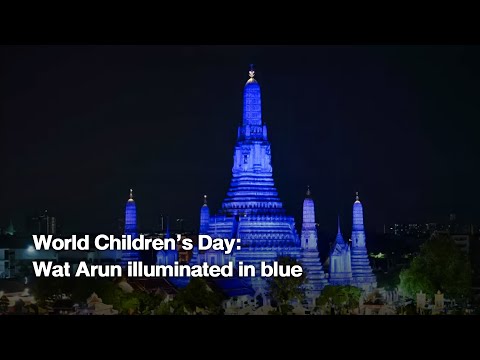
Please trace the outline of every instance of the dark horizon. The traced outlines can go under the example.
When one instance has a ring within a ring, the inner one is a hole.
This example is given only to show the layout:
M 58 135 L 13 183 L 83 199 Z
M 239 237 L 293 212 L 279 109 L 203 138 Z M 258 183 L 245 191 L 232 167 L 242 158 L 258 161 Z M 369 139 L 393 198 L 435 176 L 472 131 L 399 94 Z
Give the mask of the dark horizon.
M 203 194 L 207 194 L 211 211 L 218 210 L 229 186 L 237 127 L 242 119 L 242 91 L 248 76 L 249 63 L 253 63 L 262 92 L 262 110 L 272 148 L 272 161 L 275 183 L 288 214 L 295 216 L 297 227 L 301 222 L 302 205 L 307 185 L 311 187 L 316 206 L 316 218 L 323 232 L 335 232 L 337 213 L 341 216 L 343 234 L 349 233 L 355 191 L 359 191 L 364 208 L 367 229 L 382 229 L 384 223 L 433 222 L 447 221 L 450 213 L 456 213 L 458 221 L 478 224 L 480 195 L 476 187 L 480 173 L 476 160 L 480 112 L 480 69 L 480 46 L 87 46 L 0 46 L 0 71 L 1 81 L 0 159 L 3 169 L 0 190 L 0 228 L 12 219 L 17 229 L 23 229 L 26 217 L 44 209 L 61 219 L 65 232 L 111 232 L 117 218 L 122 216 L 130 188 L 134 189 L 140 229 L 151 227 L 161 214 L 169 215 L 173 225 L 176 218 L 185 218 L 185 228 L 197 227 Z

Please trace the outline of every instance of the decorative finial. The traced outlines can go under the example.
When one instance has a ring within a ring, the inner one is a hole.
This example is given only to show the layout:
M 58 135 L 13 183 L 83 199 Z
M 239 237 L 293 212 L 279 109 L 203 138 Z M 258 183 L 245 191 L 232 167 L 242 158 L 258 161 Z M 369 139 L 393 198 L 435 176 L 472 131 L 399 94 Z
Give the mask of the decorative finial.
M 340 226 L 340 222 L 339 213 L 337 216 L 338 231 L 339 235 L 341 233 Z
M 133 189 L 130 189 L 130 199 L 134 200 L 133 199 Z
M 359 194 L 357 190 L 356 195 L 356 201 L 359 201 Z
M 311 195 L 310 187 L 308 184 L 307 186 L 307 190 L 306 194 L 309 198 Z
M 250 64 L 250 69 L 249 74 L 250 78 L 254 78 L 255 75 L 254 66 L 253 64 Z
M 207 205 L 207 195 L 204 195 L 204 205 Z

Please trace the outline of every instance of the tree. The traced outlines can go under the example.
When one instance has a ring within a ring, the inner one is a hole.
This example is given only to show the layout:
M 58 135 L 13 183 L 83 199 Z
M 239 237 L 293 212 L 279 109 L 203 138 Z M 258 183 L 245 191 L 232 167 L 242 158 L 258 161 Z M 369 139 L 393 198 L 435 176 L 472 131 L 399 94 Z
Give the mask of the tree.
M 163 298 L 162 296 L 147 292 L 141 292 L 138 297 L 139 301 L 139 310 L 140 314 L 144 315 L 148 315 L 155 314 L 156 310 L 161 306 L 163 302 Z M 164 310 L 162 307 L 162 311 Z
M 344 286 L 343 289 L 347 296 L 347 301 L 345 305 L 345 309 L 348 311 L 351 311 L 359 307 L 359 303 L 362 292 L 360 289 L 354 286 Z
M 106 304 L 113 305 L 113 308 L 120 311 L 123 302 L 126 295 L 119 286 L 109 279 L 107 280 L 97 281 L 95 284 L 95 288 L 91 289 L 90 294 L 94 291 L 97 293 L 100 298 L 102 298 L 102 302 Z
M 36 299 L 39 304 L 43 306 L 50 302 L 61 299 L 64 294 L 70 294 L 71 289 L 71 285 L 68 281 L 72 279 L 66 278 L 42 277 L 38 277 L 33 284 L 32 288 L 32 292 Z
M 121 298 L 121 300 L 118 305 L 118 309 L 121 314 L 125 314 L 132 315 L 138 312 L 138 310 L 140 303 L 139 296 L 137 293 L 133 292 L 131 293 L 125 293 Z
M 101 289 L 100 284 L 106 281 L 104 280 L 98 280 L 94 278 L 86 277 L 80 277 L 78 278 L 72 278 L 69 280 L 74 282 L 74 285 L 71 291 L 71 299 L 75 302 L 84 303 L 90 295 L 95 291 L 99 296 L 104 301 L 102 292 L 99 290 Z M 110 280 L 109 282 L 113 285 L 113 284 Z
M 171 302 L 169 301 L 165 301 L 167 302 L 163 302 L 157 306 L 154 310 L 154 315 L 171 315 Z
M 358 307 L 361 294 L 361 290 L 359 288 L 352 286 L 340 286 L 328 285 L 323 289 L 321 294 L 316 301 L 316 305 L 321 307 L 329 313 L 333 315 L 336 314 L 343 314 L 348 312 Z
M 397 289 L 399 285 L 400 280 L 399 276 L 401 269 L 399 268 L 392 268 L 387 271 L 389 272 L 380 271 L 376 274 L 377 282 L 377 287 L 380 288 L 385 288 L 385 290 L 390 291 Z
M 400 288 L 408 295 L 413 297 L 421 291 L 432 296 L 439 290 L 444 293 L 447 297 L 461 301 L 461 300 L 470 295 L 471 287 L 471 267 L 468 259 L 459 249 L 449 235 L 436 233 L 420 247 L 419 255 L 413 259 L 408 269 L 404 269 L 400 274 Z
M 210 314 L 223 314 L 222 302 L 223 300 L 223 295 L 207 286 L 207 284 L 204 279 L 198 278 L 192 278 L 187 286 L 183 289 L 181 289 L 171 304 L 174 309 L 174 314 L 185 314 L 184 308 L 189 313 L 196 313 L 197 308 L 204 309 Z
M 292 310 L 291 302 L 294 300 L 301 302 L 305 298 L 305 293 L 303 287 L 306 281 L 306 274 L 305 270 L 300 277 L 273 277 L 268 280 L 269 288 L 269 292 L 271 299 L 277 303 L 277 310 L 282 314 L 286 314 Z M 287 256 L 280 256 L 277 260 L 278 264 L 282 266 L 288 266 L 301 265 L 295 258 Z

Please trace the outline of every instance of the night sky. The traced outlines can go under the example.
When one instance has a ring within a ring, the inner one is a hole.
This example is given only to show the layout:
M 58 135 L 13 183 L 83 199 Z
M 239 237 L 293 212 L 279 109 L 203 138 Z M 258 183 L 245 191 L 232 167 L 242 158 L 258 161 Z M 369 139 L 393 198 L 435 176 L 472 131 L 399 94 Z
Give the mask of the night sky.
M 296 217 L 297 225 L 301 220 L 301 208 L 307 184 L 311 187 L 321 228 L 335 230 L 337 212 L 342 216 L 346 233 L 351 225 L 351 210 L 355 191 L 359 191 L 364 207 L 367 228 L 381 230 L 384 223 L 446 221 L 452 211 L 460 221 L 480 223 L 479 155 L 480 113 L 480 46 L 154 46 L 4 46 L 0 47 L 0 226 L 7 224 L 11 217 L 17 229 L 24 230 L 26 217 L 47 209 L 59 218 L 66 232 L 109 232 L 115 229 L 117 218 L 122 216 L 130 187 L 134 189 L 140 229 L 150 229 L 162 214 L 185 219 L 185 228 L 196 228 L 203 194 L 208 194 L 211 211 L 219 208 L 229 186 L 238 123 L 242 122 L 242 94 L 250 63 L 254 63 L 262 92 L 263 119 L 268 127 L 275 182 L 288 213 Z

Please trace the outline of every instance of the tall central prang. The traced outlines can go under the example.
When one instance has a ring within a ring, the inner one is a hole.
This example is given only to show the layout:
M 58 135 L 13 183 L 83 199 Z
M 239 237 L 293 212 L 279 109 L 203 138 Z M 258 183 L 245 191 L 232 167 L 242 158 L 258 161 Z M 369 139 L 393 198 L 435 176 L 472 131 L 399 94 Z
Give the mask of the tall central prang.
M 203 225 L 201 231 L 215 237 L 241 239 L 241 249 L 228 256 L 216 251 L 208 251 L 204 253 L 195 253 L 191 262 L 201 263 L 205 261 L 211 264 L 224 264 L 228 261 L 234 261 L 237 265 L 240 260 L 245 264 L 254 264 L 258 269 L 262 261 L 274 261 L 281 255 L 287 255 L 299 258 L 301 251 L 300 240 L 295 228 L 294 218 L 286 215 L 274 184 L 271 161 L 271 149 L 267 134 L 267 128 L 262 119 L 260 86 L 255 78 L 255 73 L 252 67 L 249 72 L 249 78 L 245 85 L 243 95 L 243 120 L 238 129 L 237 140 L 234 151 L 231 184 L 222 205 L 222 209 L 215 215 L 209 216 L 205 203 L 202 209 L 201 220 Z M 254 277 L 251 285 L 259 291 L 265 283 L 261 277 Z
M 271 161 L 271 149 L 267 134 L 267 127 L 262 121 L 260 86 L 254 77 L 255 73 L 252 67 L 249 73 L 250 78 L 245 85 L 243 97 L 243 123 L 238 129 L 238 134 L 234 154 L 234 162 L 232 170 L 233 178 L 226 198 L 223 203 L 223 211 L 230 216 L 240 215 L 283 214 L 284 212 L 273 181 Z

